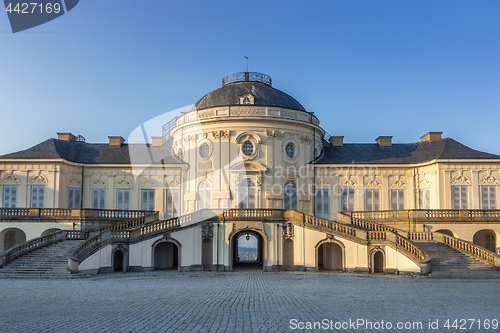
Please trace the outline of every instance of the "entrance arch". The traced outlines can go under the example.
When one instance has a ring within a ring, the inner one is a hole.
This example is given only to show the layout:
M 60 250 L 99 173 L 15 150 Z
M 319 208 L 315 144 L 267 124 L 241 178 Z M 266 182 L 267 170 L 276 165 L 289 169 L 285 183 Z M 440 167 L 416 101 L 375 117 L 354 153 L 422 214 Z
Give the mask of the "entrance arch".
M 454 233 L 451 230 L 447 229 L 440 229 L 436 231 L 436 232 L 444 234 L 449 236 L 456 237 Z
M 233 268 L 242 268 L 263 267 L 263 238 L 258 232 L 249 230 L 245 230 L 237 233 L 233 236 Z
M 18 228 L 7 228 L 0 233 L 0 240 L 1 240 L 3 244 L 2 245 L 3 251 L 5 251 L 13 247 L 22 243 L 26 242 L 26 235 L 24 231 Z
M 62 229 L 56 228 L 51 228 L 49 229 L 48 229 L 42 232 L 41 236 L 45 236 L 51 233 L 61 230 Z
M 318 270 L 328 270 L 343 271 L 343 251 L 342 247 L 338 244 L 334 242 L 324 242 L 318 247 L 317 254 L 317 266 Z
M 384 267 L 385 257 L 384 253 L 380 250 L 378 250 L 373 252 L 372 257 L 372 268 L 371 272 L 374 273 L 383 273 L 384 271 Z
M 179 255 L 178 246 L 174 243 L 170 241 L 164 241 L 157 244 L 154 248 L 153 254 L 154 256 L 154 270 L 159 270 L 178 269 L 179 263 Z
M 481 246 L 495 253 L 497 252 L 497 236 L 495 232 L 495 231 L 488 229 L 484 229 L 475 233 L 473 239 L 473 243 L 477 245 Z
M 113 256 L 113 272 L 126 272 L 127 265 L 126 262 L 126 253 L 123 249 L 119 248 L 114 251 Z
M 208 271 L 212 270 L 213 261 L 212 250 L 212 240 L 209 238 L 204 238 L 202 241 L 202 262 L 203 270 Z
M 293 270 L 294 262 L 293 244 L 293 240 L 291 239 L 285 239 L 283 243 L 283 261 L 284 269 L 288 271 L 289 271 Z

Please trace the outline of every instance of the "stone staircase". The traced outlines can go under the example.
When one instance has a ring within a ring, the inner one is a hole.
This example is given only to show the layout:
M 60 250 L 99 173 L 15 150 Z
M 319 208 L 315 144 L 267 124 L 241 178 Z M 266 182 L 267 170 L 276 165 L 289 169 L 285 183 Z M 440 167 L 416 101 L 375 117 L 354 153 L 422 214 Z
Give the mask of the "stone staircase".
M 66 240 L 47 246 L 35 250 L 16 258 L 0 269 L 0 278 L 14 278 L 18 279 L 22 278 L 45 279 L 70 279 L 88 277 L 88 275 L 79 273 L 73 274 L 67 271 L 68 259 L 68 255 L 84 242 L 84 240 Z
M 500 270 L 485 263 L 479 260 L 469 256 L 444 244 L 435 242 L 414 242 L 431 256 L 432 260 L 432 271 L 429 277 L 434 278 L 451 278 L 474 279 L 500 279 Z

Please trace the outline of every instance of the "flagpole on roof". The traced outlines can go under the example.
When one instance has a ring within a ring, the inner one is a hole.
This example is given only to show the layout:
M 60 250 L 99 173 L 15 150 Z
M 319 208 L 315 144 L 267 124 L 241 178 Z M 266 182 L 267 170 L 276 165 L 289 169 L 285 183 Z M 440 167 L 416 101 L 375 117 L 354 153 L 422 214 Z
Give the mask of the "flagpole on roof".
M 248 66 L 249 58 L 246 56 L 243 57 L 246 59 L 246 72 L 248 72 Z

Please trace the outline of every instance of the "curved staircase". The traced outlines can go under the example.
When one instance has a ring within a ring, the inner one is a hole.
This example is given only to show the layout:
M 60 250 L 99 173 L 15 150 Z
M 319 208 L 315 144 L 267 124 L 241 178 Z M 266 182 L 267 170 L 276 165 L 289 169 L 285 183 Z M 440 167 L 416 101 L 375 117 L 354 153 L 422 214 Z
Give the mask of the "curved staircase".
M 430 255 L 432 259 L 431 263 L 432 271 L 429 277 L 438 278 L 489 279 L 496 279 L 500 278 L 500 270 L 494 267 L 492 267 L 486 263 L 463 253 L 445 244 L 437 242 L 415 242 Z
M 63 240 L 37 249 L 20 256 L 7 263 L 4 267 L 0 268 L 0 278 L 14 278 L 18 279 L 27 278 L 58 279 L 69 279 L 89 277 L 88 275 L 79 273 L 73 274 L 67 270 L 68 264 L 68 255 L 71 253 L 85 241 L 83 240 Z

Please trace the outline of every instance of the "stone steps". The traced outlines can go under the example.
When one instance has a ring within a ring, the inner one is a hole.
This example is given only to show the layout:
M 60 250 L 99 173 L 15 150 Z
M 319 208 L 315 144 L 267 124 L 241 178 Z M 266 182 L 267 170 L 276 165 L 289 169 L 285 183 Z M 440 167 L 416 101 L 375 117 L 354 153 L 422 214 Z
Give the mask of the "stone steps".
M 473 278 L 478 279 L 500 279 L 500 270 L 492 266 L 473 257 L 467 255 L 444 244 L 435 242 L 417 242 L 417 244 L 431 256 L 432 260 L 431 265 L 432 271 L 429 276 L 432 278 L 456 278 L 469 279 Z
M 33 279 L 67 279 L 84 278 L 90 276 L 79 273 L 73 274 L 67 270 L 68 257 L 74 250 L 84 242 L 83 240 L 66 240 L 33 251 L 15 259 L 10 262 L 5 266 L 0 269 L 0 278 Z

